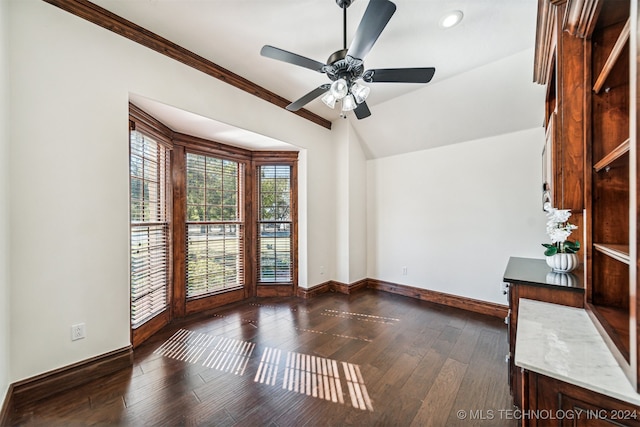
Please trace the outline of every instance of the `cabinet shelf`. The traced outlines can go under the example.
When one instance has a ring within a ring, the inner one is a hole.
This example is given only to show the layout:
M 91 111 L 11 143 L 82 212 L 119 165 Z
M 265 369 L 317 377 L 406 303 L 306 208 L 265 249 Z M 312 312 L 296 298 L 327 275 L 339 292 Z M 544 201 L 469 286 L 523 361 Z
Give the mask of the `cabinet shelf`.
M 598 162 L 593 166 L 595 172 L 599 172 L 612 164 L 616 160 L 624 155 L 629 152 L 630 144 L 630 140 L 628 137 L 626 140 L 613 150 L 605 156 Z
M 606 80 L 623 50 L 623 49 L 629 38 L 630 30 L 630 18 L 629 18 L 614 45 L 610 54 L 593 87 L 594 93 L 599 93 L 606 81 Z
M 589 307 L 598 319 L 603 328 L 607 331 L 608 336 L 626 360 L 629 361 L 630 351 L 629 328 L 629 311 L 613 307 L 592 304 Z
M 637 0 L 582 0 L 576 1 L 538 0 L 535 69 L 552 73 L 537 82 L 547 85 L 545 115 L 556 112 L 553 134 L 549 130 L 551 120 L 547 121 L 548 140 L 544 147 L 556 156 L 547 164 L 543 151 L 543 175 L 552 177 L 558 206 L 578 214 L 575 221 L 583 233 L 585 285 L 584 303 L 594 324 L 633 388 L 640 394 L 640 347 L 636 342 L 640 336 L 640 283 L 636 270 L 640 260 L 640 234 L 636 229 L 640 211 L 640 155 L 638 149 L 640 129 L 637 102 L 640 91 L 640 73 L 636 67 L 640 53 L 635 31 L 638 26 Z M 538 385 L 529 383 L 522 386 L 532 389 Z M 545 69 L 551 60 L 556 66 Z
M 593 245 L 596 250 L 616 260 L 628 265 L 630 264 L 629 247 L 628 245 L 614 244 L 610 244 L 594 243 Z

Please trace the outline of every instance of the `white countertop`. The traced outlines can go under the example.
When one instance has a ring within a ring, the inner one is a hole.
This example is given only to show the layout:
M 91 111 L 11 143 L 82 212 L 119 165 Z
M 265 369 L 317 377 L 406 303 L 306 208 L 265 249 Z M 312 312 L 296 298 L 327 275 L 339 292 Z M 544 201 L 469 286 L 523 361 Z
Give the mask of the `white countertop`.
M 640 394 L 636 393 L 585 310 L 571 307 L 531 300 L 521 299 L 519 305 L 515 360 L 515 365 L 528 370 L 600 393 L 636 405 L 640 405 Z

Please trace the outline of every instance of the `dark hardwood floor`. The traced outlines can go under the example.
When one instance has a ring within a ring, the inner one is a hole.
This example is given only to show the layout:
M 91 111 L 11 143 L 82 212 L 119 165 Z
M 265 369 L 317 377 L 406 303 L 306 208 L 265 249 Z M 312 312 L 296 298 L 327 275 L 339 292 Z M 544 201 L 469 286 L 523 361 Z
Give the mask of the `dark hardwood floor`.
M 37 403 L 16 408 L 11 425 L 40 426 L 123 425 L 128 426 L 292 426 L 357 425 L 408 426 L 515 426 L 508 387 L 505 355 L 508 350 L 506 325 L 499 319 L 386 293 L 366 290 L 351 295 L 327 294 L 308 300 L 293 298 L 256 299 L 222 308 L 195 319 L 171 325 L 134 351 L 134 367 Z

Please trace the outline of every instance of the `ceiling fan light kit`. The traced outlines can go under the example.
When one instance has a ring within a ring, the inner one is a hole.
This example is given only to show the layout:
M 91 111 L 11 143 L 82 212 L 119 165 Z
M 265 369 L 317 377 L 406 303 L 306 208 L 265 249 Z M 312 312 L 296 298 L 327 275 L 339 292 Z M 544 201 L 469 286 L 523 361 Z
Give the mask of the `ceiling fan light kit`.
M 335 106 L 337 100 L 330 90 L 321 99 L 325 105 L 332 109 L 336 107 Z
M 341 99 L 345 97 L 349 91 L 349 87 L 345 79 L 340 78 L 332 83 L 330 89 L 331 94 L 337 99 Z
M 355 109 L 357 105 L 353 95 L 349 94 L 342 100 L 342 111 L 344 112 L 351 111 Z
M 261 55 L 326 74 L 333 83 L 322 85 L 287 106 L 287 110 L 296 111 L 323 94 L 322 100 L 329 108 L 334 108 L 337 101 L 341 100 L 342 108 L 341 117 L 346 117 L 346 112 L 353 110 L 358 120 L 372 115 L 365 101 L 370 93 L 370 88 L 357 82 L 361 79 L 368 83 L 388 82 L 393 83 L 428 83 L 433 77 L 436 68 L 429 68 L 364 69 L 363 59 L 369 52 L 396 10 L 396 5 L 388 0 L 370 0 L 349 48 L 346 47 L 346 12 L 353 0 L 336 0 L 337 5 L 343 9 L 344 48 L 333 53 L 328 59 L 326 64 L 266 44 L 261 50 Z
M 351 87 L 351 92 L 355 99 L 358 104 L 360 104 L 365 101 L 368 96 L 370 92 L 370 88 L 366 86 L 360 84 L 356 82 L 354 82 Z
M 350 111 L 356 108 L 358 104 L 362 104 L 366 99 L 371 89 L 356 82 L 352 82 L 350 87 L 345 79 L 340 78 L 332 83 L 329 90 L 321 99 L 329 108 L 335 108 L 336 101 L 340 100 L 342 103 L 342 112 Z

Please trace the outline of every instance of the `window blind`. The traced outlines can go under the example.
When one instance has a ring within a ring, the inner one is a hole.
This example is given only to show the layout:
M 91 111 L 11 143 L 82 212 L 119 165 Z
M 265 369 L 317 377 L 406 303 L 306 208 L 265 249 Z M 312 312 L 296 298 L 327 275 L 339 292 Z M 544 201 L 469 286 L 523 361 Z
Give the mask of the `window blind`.
M 260 202 L 258 232 L 258 280 L 263 283 L 292 282 L 292 231 L 291 208 L 291 165 L 266 165 L 259 167 L 259 198 Z
M 242 212 L 243 176 L 243 165 L 238 162 L 191 153 L 187 153 L 186 160 L 187 187 L 186 222 L 186 288 L 187 299 L 243 287 L 244 283 L 244 234 L 245 229 Z
M 131 255 L 130 275 L 131 299 L 131 325 L 136 328 L 167 308 L 168 283 L 171 267 L 170 255 L 169 202 L 169 149 L 137 131 L 130 131 L 130 204 L 131 228 L 130 233 Z

